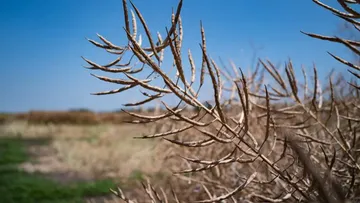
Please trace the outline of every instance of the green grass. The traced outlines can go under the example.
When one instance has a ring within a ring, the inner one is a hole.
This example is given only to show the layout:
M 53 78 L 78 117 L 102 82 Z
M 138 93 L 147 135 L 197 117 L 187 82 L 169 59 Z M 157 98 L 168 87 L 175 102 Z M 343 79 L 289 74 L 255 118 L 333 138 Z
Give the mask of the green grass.
M 142 171 L 140 170 L 135 170 L 131 172 L 129 179 L 131 181 L 144 181 L 144 175 Z
M 84 197 L 89 197 L 100 196 L 109 194 L 109 188 L 116 186 L 111 180 L 102 180 L 91 182 L 85 182 L 70 184 L 60 184 L 54 181 L 41 176 L 40 174 L 31 174 L 17 169 L 16 165 L 29 159 L 28 155 L 26 154 L 25 141 L 18 138 L 0 138 L 0 203 L 46 203 L 76 203 L 84 202 Z

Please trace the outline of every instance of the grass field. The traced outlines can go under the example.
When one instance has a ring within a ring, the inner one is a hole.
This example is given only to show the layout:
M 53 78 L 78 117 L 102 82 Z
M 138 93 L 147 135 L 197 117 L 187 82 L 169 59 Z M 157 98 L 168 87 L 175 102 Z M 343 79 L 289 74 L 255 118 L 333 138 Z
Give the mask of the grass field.
M 28 140 L 10 136 L 0 138 L 0 149 L 1 153 L 0 160 L 0 168 L 1 172 L 0 177 L 0 186 L 1 202 L 22 202 L 27 203 L 34 202 L 83 202 L 85 197 L 101 196 L 109 194 L 109 187 L 114 187 L 113 181 L 109 180 L 100 180 L 88 182 L 75 183 L 59 185 L 56 181 L 43 177 L 37 173 L 29 173 L 18 168 L 17 165 L 22 163 L 28 161 L 29 157 L 26 151 L 26 145 L 42 140 Z
M 140 180 L 145 176 L 144 172 L 156 174 L 161 174 L 159 160 L 154 158 L 156 151 L 156 142 L 133 140 L 133 136 L 143 133 L 147 129 L 135 128 L 130 125 L 96 125 L 92 126 L 50 125 L 30 125 L 25 122 L 16 121 L 1 125 L 0 148 L 0 192 L 1 196 L 0 201 L 5 203 L 17 202 L 21 203 L 66 202 L 117 202 L 110 193 L 109 188 L 115 188 L 118 183 L 123 188 L 130 187 L 133 182 Z

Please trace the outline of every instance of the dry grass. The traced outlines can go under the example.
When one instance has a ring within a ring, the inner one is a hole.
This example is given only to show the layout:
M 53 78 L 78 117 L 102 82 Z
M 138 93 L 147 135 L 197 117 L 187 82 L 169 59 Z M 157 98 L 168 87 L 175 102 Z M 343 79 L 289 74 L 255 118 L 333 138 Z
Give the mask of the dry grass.
M 16 120 L 20 120 L 28 122 L 30 124 L 57 124 L 80 125 L 86 125 L 109 124 L 121 124 L 126 123 L 133 120 L 133 117 L 128 114 L 124 112 L 93 112 L 89 110 L 72 110 L 68 111 L 31 111 L 23 113 L 0 113 L 0 124 L 2 124 Z M 130 110 L 130 112 L 140 112 L 145 110 L 137 109 L 139 110 Z M 151 114 L 153 112 L 147 109 L 145 113 Z
M 22 166 L 25 170 L 31 172 L 36 171 L 41 172 L 60 181 L 71 181 L 109 178 L 124 179 L 134 176 L 161 173 L 162 160 L 158 150 L 158 142 L 154 140 L 149 140 L 137 141 L 132 138 L 148 131 L 150 128 L 131 125 L 114 125 L 110 124 L 106 125 L 87 126 L 73 125 L 35 125 L 17 121 L 2 126 L 2 130 L 3 134 L 19 135 L 24 138 L 43 138 L 52 140 L 48 146 L 36 146 L 29 148 L 29 152 L 36 157 L 36 161 L 25 163 Z
M 132 118 L 128 114 L 121 112 L 97 113 L 89 111 L 31 111 L 27 113 L 22 113 L 5 116 L 0 117 L 0 122 L 4 122 L 13 118 L 17 120 L 21 120 L 26 121 L 31 124 L 61 124 L 80 125 L 84 125 L 109 124 L 120 124 L 130 120 L 131 122 Z

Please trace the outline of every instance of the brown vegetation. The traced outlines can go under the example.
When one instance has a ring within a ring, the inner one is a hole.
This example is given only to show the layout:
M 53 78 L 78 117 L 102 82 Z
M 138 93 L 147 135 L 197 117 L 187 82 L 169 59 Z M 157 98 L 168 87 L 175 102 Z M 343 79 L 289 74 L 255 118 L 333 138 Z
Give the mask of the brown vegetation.
M 17 120 L 21 120 L 26 121 L 30 124 L 60 124 L 83 125 L 106 124 L 120 124 L 128 122 L 134 120 L 130 115 L 123 112 L 107 112 L 97 113 L 89 111 L 31 111 L 27 113 L 9 114 L 0 115 L 0 124 L 14 119 Z
M 8 121 L 9 121 L 11 117 L 9 116 L 11 115 L 5 114 L 0 114 L 0 124 L 4 124 Z
M 145 140 L 141 142 L 132 139 L 133 136 L 147 132 L 149 128 L 130 125 L 98 124 L 100 125 L 70 125 L 64 124 L 60 125 L 30 124 L 22 121 L 14 120 L 0 127 L 0 138 L 11 136 L 21 137 L 24 140 L 31 159 L 23 163 L 18 167 L 30 173 L 34 172 L 39 173 L 48 178 L 56 180 L 60 184 L 105 179 L 110 178 L 117 182 L 121 182 L 128 188 L 147 175 L 154 175 L 161 178 L 160 174 L 164 174 L 161 167 L 164 159 L 158 146 L 158 142 L 150 140 Z M 26 142 L 31 139 L 31 143 Z
M 94 113 L 88 112 L 47 112 L 33 111 L 28 114 L 28 116 L 27 121 L 32 124 L 39 124 L 43 123 L 46 124 L 50 123 L 57 124 L 63 123 L 64 124 L 97 124 L 99 121 Z
M 219 66 L 208 55 L 204 28 L 201 25 L 201 46 L 202 58 L 199 66 L 189 50 L 187 59 L 183 57 L 182 48 L 183 31 L 181 18 L 182 0 L 171 17 L 171 26 L 166 29 L 165 39 L 157 32 L 157 41 L 153 38 L 144 18 L 134 4 L 130 3 L 134 10 L 130 14 L 127 1 L 123 0 L 125 30 L 128 42 L 125 46 L 117 46 L 99 34 L 102 43 L 89 40 L 94 45 L 119 57 L 115 60 L 103 66 L 84 58 L 90 69 L 123 74 L 126 79 L 115 79 L 92 74 L 102 81 L 123 85 L 119 89 L 95 93 L 95 95 L 115 94 L 134 88 L 141 88 L 145 99 L 125 106 L 138 106 L 160 99 L 167 112 L 154 116 L 131 113 L 138 120 L 133 123 L 160 123 L 162 128 L 157 128 L 157 132 L 139 137 L 143 139 L 158 138 L 163 139 L 167 157 L 167 167 L 173 170 L 178 179 L 172 188 L 153 187 L 149 184 L 144 184 L 145 196 L 153 202 L 320 202 L 343 202 L 353 200 L 360 196 L 359 132 L 360 110 L 360 88 L 356 82 L 359 77 L 360 67 L 337 56 L 328 53 L 339 62 L 348 66 L 351 74 L 356 79 L 349 82 L 331 73 L 328 81 L 320 83 L 315 66 L 311 74 L 303 70 L 303 83 L 296 75 L 291 61 L 286 62 L 283 73 L 269 61 L 259 60 L 258 65 L 250 75 L 244 75 L 243 70 L 234 66 L 232 70 Z M 339 11 L 316 0 L 312 1 L 350 23 L 358 30 L 360 13 L 350 7 L 360 3 L 356 0 L 337 0 L 345 12 Z M 344 45 L 358 55 L 360 43 L 356 41 L 305 33 L 308 36 Z M 209 84 L 213 89 L 213 103 L 207 107 L 200 102 L 201 88 Z M 139 36 L 136 19 L 139 19 L 148 43 L 148 47 L 143 46 Z M 162 67 L 166 48 L 170 50 L 173 68 Z M 161 99 L 167 94 L 177 98 L 179 103 L 172 108 Z M 118 188 L 114 193 L 125 202 L 133 202 Z M 146 202 L 145 197 L 139 194 L 134 198 L 141 202 Z M 159 78 L 164 84 L 160 86 L 151 83 Z M 139 71 L 149 76 L 142 79 L 138 78 Z M 190 107 L 198 110 L 192 113 L 183 110 Z M 187 63 L 191 77 L 187 78 Z M 273 82 L 264 83 L 264 78 Z M 131 58 L 124 57 L 128 52 Z M 171 79 L 175 72 L 176 80 Z M 189 184 L 179 181 L 187 180 Z

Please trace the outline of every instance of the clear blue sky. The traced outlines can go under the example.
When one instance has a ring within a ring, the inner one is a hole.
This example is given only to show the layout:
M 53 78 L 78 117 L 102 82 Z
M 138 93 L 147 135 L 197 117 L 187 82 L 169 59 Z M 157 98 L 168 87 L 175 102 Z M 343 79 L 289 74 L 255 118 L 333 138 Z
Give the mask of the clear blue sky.
M 57 1 L 41 0 L 3 0 L 0 7 L 1 44 L 0 48 L 1 76 L 0 80 L 1 90 L 0 111 L 15 112 L 33 110 L 65 110 L 71 108 L 89 108 L 95 110 L 111 110 L 121 108 L 121 104 L 131 101 L 138 97 L 126 93 L 103 96 L 91 96 L 91 92 L 113 89 L 114 86 L 96 79 L 89 75 L 89 71 L 82 67 L 85 63 L 80 56 L 84 56 L 101 64 L 108 62 L 111 58 L 106 54 L 86 41 L 85 36 L 96 40 L 96 32 L 119 44 L 126 42 L 123 28 L 124 24 L 121 0 L 96 1 L 92 0 L 61 0 Z M 325 75 L 331 68 L 347 73 L 341 65 L 330 57 L 326 52 L 340 53 L 345 50 L 341 46 L 314 39 L 301 34 L 300 30 L 331 35 L 335 34 L 341 22 L 331 14 L 318 6 L 310 0 L 257 0 L 234 0 L 221 2 L 212 0 L 184 0 L 182 15 L 184 27 L 184 47 L 191 49 L 195 57 L 200 57 L 199 45 L 200 41 L 199 23 L 202 19 L 206 32 L 209 52 L 214 59 L 221 57 L 225 60 L 232 59 L 238 66 L 247 67 L 250 63 L 253 52 L 250 45 L 251 41 L 256 47 L 263 47 L 258 56 L 270 58 L 274 63 L 283 63 L 290 57 L 298 69 L 301 64 L 311 68 L 313 61 L 317 64 L 321 75 Z M 159 31 L 165 36 L 165 26 L 169 26 L 169 19 L 172 7 L 176 7 L 178 0 L 161 0 L 149 1 L 133 0 L 144 16 L 153 32 Z

